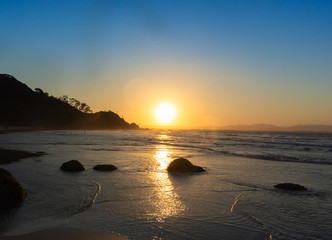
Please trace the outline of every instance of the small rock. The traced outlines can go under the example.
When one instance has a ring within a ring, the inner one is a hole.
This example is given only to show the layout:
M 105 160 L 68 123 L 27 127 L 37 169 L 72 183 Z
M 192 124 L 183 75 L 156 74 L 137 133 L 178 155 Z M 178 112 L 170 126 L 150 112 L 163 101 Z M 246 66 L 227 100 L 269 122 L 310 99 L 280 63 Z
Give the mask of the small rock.
M 47 153 L 43 151 L 37 151 L 36 154 L 43 155 Z
M 185 173 L 194 172 L 201 172 L 205 171 L 202 167 L 193 165 L 190 161 L 184 158 L 179 158 L 172 161 L 167 168 L 167 171 L 172 172 L 181 172 Z
M 296 191 L 305 191 L 308 189 L 303 186 L 298 184 L 288 183 L 280 183 L 273 186 L 276 188 L 285 190 Z
M 75 172 L 84 171 L 85 169 L 84 167 L 79 161 L 75 160 L 70 160 L 70 161 L 63 163 L 61 167 L 59 168 L 64 171 Z
M 9 210 L 17 206 L 23 201 L 26 196 L 26 192 L 25 190 L 12 174 L 6 170 L 2 168 L 0 168 L 0 211 L 4 211 Z
M 99 171 L 113 171 L 117 169 L 117 167 L 113 165 L 109 164 L 100 164 L 102 165 L 97 165 L 92 169 Z

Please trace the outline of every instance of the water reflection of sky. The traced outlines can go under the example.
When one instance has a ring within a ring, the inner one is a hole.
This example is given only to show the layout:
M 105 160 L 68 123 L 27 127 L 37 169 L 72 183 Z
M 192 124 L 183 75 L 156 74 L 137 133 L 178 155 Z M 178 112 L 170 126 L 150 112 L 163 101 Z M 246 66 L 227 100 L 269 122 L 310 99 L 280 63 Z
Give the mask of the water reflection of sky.
M 174 190 L 172 183 L 169 178 L 166 168 L 171 161 L 172 160 L 170 156 L 172 153 L 166 145 L 160 145 L 156 147 L 154 158 L 158 166 L 156 171 L 152 171 L 150 175 L 155 186 L 153 196 L 151 203 L 155 206 L 155 211 L 151 214 L 157 221 L 162 222 L 166 220 L 169 217 L 178 215 L 185 210 L 185 206 L 180 199 L 178 195 Z M 167 139 L 167 135 L 160 135 L 160 139 Z

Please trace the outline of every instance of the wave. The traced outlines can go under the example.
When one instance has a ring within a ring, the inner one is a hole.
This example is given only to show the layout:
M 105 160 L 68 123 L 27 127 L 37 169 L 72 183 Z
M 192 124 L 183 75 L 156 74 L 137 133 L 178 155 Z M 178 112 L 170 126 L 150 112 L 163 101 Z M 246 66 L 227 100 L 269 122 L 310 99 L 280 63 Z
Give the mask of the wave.
M 232 206 L 231 207 L 230 212 L 233 212 L 234 208 L 239 200 L 240 196 L 244 193 L 242 192 L 240 193 L 234 198 L 234 202 Z
M 95 183 L 97 187 L 97 191 L 96 191 L 95 195 L 91 201 L 89 205 L 89 208 L 93 206 L 94 205 L 97 198 L 100 193 L 101 189 L 101 185 L 99 183 Z
M 290 134 L 264 134 L 242 133 L 204 132 L 195 131 L 189 132 L 185 131 L 169 131 L 166 139 L 160 139 L 160 132 L 147 132 L 138 134 L 111 132 L 86 136 L 81 138 L 79 134 L 70 134 L 66 132 L 60 132 L 56 135 L 68 135 L 72 137 L 68 138 L 54 138 L 45 135 L 45 142 L 37 138 L 26 138 L 27 141 L 20 139 L 17 143 L 12 139 L 7 140 L 6 144 L 42 145 L 79 146 L 92 146 L 85 150 L 100 151 L 131 151 L 140 146 L 150 148 L 159 145 L 169 146 L 169 148 L 176 148 L 185 154 L 189 152 L 212 153 L 236 157 L 263 160 L 283 162 L 293 162 L 332 165 L 332 160 L 330 152 L 332 152 L 331 135 L 322 135 L 304 134 L 300 135 Z
M 278 155 L 270 155 L 250 154 L 246 154 L 234 153 L 226 151 L 218 151 L 221 153 L 227 155 L 235 156 L 239 157 L 243 157 L 251 159 L 266 160 L 270 161 L 285 162 L 295 162 L 302 163 L 315 164 L 319 164 L 332 165 L 332 161 L 327 160 L 321 161 L 323 160 L 313 160 L 300 158 L 292 156 Z
M 70 217 L 76 215 L 85 211 L 92 207 L 95 203 L 97 198 L 101 191 L 101 185 L 98 183 L 94 183 L 96 186 L 96 191 L 94 192 L 92 197 L 90 201 L 88 202 L 83 203 L 83 206 L 81 206 L 68 212 L 68 216 Z
M 252 139 L 234 138 L 218 138 L 216 142 L 215 143 L 217 146 L 218 144 L 225 145 L 230 145 L 251 146 L 258 146 L 262 144 L 273 147 L 273 146 L 284 145 L 290 146 L 292 147 L 296 146 L 297 147 L 307 147 L 328 148 L 332 148 L 332 144 L 318 144 L 298 142 L 286 141 L 287 142 L 275 141 L 264 141 L 256 139 Z
M 233 152 L 228 150 L 223 150 L 217 149 L 210 147 L 211 145 L 194 144 L 190 144 L 169 142 L 158 141 L 149 139 L 148 144 L 153 145 L 162 145 L 179 148 L 184 150 L 193 149 L 200 152 L 211 152 L 220 154 L 225 155 L 237 157 L 242 157 L 252 159 L 272 161 L 285 162 L 293 162 L 315 164 L 321 164 L 332 165 L 332 159 L 325 159 L 315 160 L 308 157 L 304 158 L 305 157 L 300 157 L 278 154 L 263 154 L 257 153 L 257 154 Z M 329 145 L 305 144 L 298 144 L 294 143 L 293 146 L 304 146 L 301 148 L 295 150 L 301 152 L 309 152 L 313 151 L 313 148 L 305 147 L 306 146 L 324 147 L 329 148 Z M 264 148 L 265 149 L 273 149 L 273 146 L 268 142 L 259 141 L 255 144 L 247 144 L 250 146 L 254 146 L 258 148 L 257 150 Z M 215 143 L 214 146 L 220 148 L 228 147 L 226 145 L 232 145 L 231 143 Z M 290 147 L 286 149 L 280 149 L 280 151 L 289 150 L 294 150 L 294 147 Z M 258 145 L 257 143 L 261 143 L 267 144 L 262 146 Z M 238 146 L 233 144 L 233 147 L 237 148 Z M 281 145 L 287 145 L 286 143 L 284 144 L 281 143 Z M 271 143 L 274 144 L 280 144 L 278 143 Z M 329 151 L 332 151 L 330 148 Z M 191 143 L 191 141 L 188 142 Z
M 299 157 L 282 155 L 262 154 L 255 154 L 239 153 L 223 150 L 219 150 L 208 147 L 201 146 L 197 146 L 181 144 L 163 144 L 165 145 L 169 145 L 175 147 L 180 147 L 192 149 L 196 149 L 204 151 L 208 151 L 230 156 L 241 157 L 252 159 L 265 160 L 271 161 L 286 162 L 295 162 L 304 163 L 317 164 L 321 164 L 332 165 L 332 160 L 326 160 L 328 159 L 320 160 L 313 160 L 301 158 Z

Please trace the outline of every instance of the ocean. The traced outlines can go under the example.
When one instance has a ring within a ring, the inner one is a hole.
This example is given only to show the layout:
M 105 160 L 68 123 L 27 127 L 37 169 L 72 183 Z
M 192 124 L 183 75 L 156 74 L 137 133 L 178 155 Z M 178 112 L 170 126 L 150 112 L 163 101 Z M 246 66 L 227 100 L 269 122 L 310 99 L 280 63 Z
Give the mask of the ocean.
M 0 148 L 48 153 L 40 157 L 27 158 L 15 163 L 0 166 L 10 171 L 19 181 L 27 191 L 27 197 L 21 206 L 9 214 L 0 217 L 0 234 L 8 236 L 32 232 L 55 227 L 71 227 L 92 230 L 114 232 L 127 236 L 131 239 L 285 239 L 332 239 L 332 134 L 300 133 L 260 133 L 189 130 L 141 130 L 135 131 L 49 131 L 12 133 L 0 135 Z M 171 160 L 180 157 L 186 158 L 196 165 L 202 166 L 207 172 L 191 174 L 168 174 L 166 169 Z M 79 160 L 87 170 L 79 173 L 64 172 L 59 169 L 62 163 L 73 159 Z M 274 184 L 288 182 L 304 185 L 309 190 L 304 192 L 289 192 L 275 189 Z M 97 164 L 113 164 L 119 168 L 113 172 L 98 172 L 92 169 Z

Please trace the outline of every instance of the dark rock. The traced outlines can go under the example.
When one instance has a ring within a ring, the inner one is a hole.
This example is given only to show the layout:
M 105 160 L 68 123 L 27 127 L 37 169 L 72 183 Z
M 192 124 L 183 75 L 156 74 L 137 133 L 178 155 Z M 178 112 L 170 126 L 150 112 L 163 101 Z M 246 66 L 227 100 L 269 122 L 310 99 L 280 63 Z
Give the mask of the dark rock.
M 75 172 L 84 171 L 85 169 L 83 165 L 78 161 L 76 160 L 70 160 L 70 161 L 63 163 L 61 167 L 60 168 L 61 170 L 66 171 Z
M 19 161 L 21 159 L 33 157 L 38 157 L 44 155 L 42 154 L 34 153 L 23 151 L 14 150 L 4 149 L 0 149 L 0 164 L 8 164 Z
M 294 191 L 305 191 L 308 189 L 303 186 L 298 184 L 288 183 L 281 183 L 277 184 L 273 187 L 280 189 Z
M 172 172 L 181 172 L 185 173 L 194 172 L 201 172 L 205 171 L 202 167 L 193 165 L 190 161 L 184 158 L 179 158 L 172 161 L 167 168 L 167 171 Z
M 113 165 L 109 164 L 100 164 L 102 165 L 97 165 L 92 169 L 99 171 L 113 171 L 117 169 L 117 167 Z
M 26 192 L 25 190 L 17 180 L 11 174 L 11 173 L 6 170 L 2 168 L 0 168 L 0 211 L 4 211 L 9 210 L 19 205 L 23 200 L 26 196 Z
M 37 151 L 36 154 L 41 155 L 47 154 L 43 151 Z

